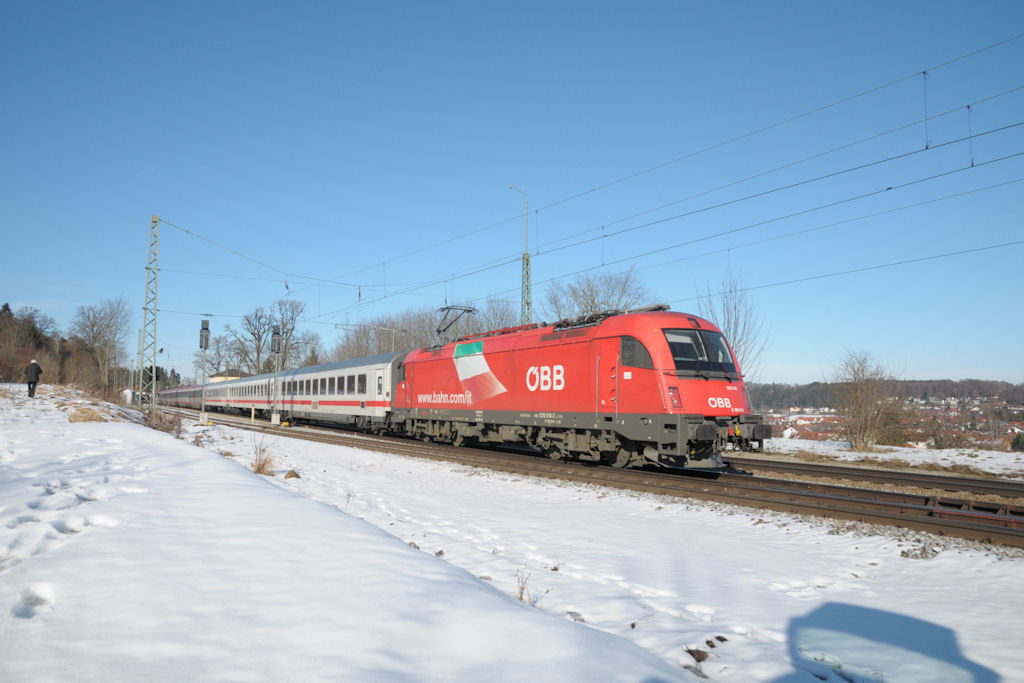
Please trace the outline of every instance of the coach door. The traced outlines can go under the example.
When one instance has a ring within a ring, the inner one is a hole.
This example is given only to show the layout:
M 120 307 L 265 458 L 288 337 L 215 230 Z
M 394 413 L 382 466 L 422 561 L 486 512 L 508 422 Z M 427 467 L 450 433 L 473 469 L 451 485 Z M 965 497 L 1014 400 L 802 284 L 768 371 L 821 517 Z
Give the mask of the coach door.
M 382 408 L 383 408 L 385 399 L 384 376 L 383 369 L 377 369 L 375 375 L 375 402 L 374 406 L 377 410 L 373 413 L 379 415 L 383 414 Z

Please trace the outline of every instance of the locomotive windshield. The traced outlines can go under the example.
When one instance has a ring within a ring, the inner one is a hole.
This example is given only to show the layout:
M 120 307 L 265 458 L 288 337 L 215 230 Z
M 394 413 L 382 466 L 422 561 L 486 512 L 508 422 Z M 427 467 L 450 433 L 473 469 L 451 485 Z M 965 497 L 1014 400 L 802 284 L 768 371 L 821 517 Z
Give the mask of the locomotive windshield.
M 665 329 L 665 333 L 677 372 L 694 375 L 698 375 L 705 372 L 732 375 L 738 374 L 734 360 L 722 333 L 692 329 Z

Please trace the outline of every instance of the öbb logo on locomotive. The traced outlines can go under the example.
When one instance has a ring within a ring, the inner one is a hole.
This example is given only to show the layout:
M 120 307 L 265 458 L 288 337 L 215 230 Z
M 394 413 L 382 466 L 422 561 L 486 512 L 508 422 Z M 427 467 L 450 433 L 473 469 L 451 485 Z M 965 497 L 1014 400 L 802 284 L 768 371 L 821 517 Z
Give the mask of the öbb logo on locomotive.
M 529 391 L 533 392 L 538 390 L 543 391 L 559 391 L 565 388 L 564 371 L 563 365 L 554 365 L 552 366 L 533 366 L 528 369 L 526 375 L 526 385 Z
M 709 397 L 707 401 L 709 407 L 714 408 L 732 408 L 731 400 L 729 398 L 717 397 Z

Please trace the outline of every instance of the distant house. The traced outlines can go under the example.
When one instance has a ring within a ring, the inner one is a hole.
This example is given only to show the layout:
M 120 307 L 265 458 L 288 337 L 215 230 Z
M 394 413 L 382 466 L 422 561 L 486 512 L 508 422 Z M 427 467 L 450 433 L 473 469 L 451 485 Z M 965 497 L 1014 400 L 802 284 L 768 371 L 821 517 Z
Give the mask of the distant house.
M 210 384 L 228 380 L 241 378 L 249 376 L 248 374 L 236 369 L 228 369 L 213 375 L 209 379 Z

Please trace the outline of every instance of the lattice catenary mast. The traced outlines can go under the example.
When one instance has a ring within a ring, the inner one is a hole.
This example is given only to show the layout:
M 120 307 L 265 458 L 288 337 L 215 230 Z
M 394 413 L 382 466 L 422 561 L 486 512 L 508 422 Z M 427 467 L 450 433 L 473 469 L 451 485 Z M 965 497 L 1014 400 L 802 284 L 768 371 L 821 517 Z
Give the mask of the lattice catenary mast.
M 150 396 L 150 417 L 155 419 L 157 410 L 156 382 L 157 354 L 157 284 L 159 241 L 159 217 L 152 214 L 150 227 L 145 299 L 143 333 L 143 349 L 142 354 L 143 364 L 148 357 L 150 366 L 149 373 L 143 366 L 141 374 L 142 379 L 141 390 L 142 397 Z

